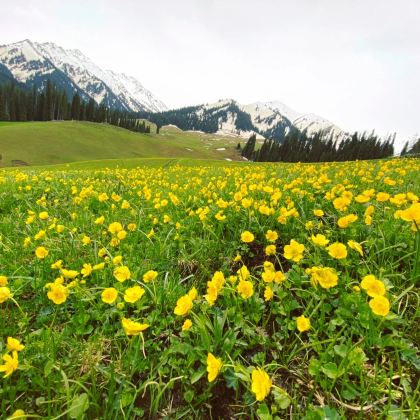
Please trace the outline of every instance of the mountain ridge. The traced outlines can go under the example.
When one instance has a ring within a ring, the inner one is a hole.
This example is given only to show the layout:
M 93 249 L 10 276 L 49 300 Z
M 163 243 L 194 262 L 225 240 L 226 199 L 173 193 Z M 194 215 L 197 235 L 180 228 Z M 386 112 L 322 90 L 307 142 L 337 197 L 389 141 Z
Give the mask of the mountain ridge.
M 305 114 L 295 111 L 278 101 L 266 102 L 256 102 L 249 104 L 241 104 L 233 99 L 222 99 L 217 102 L 179 108 L 157 113 L 140 113 L 141 118 L 146 118 L 160 126 L 171 124 L 175 125 L 184 130 L 193 130 L 224 135 L 238 136 L 246 138 L 255 133 L 259 139 L 269 138 L 282 142 L 289 132 L 294 129 L 304 132 L 310 137 L 321 131 L 324 137 L 332 138 L 334 141 L 341 142 L 348 134 L 331 122 L 315 114 Z
M 27 39 L 14 43 L 0 46 L 0 63 L 8 69 L 17 82 L 32 87 L 42 88 L 47 78 L 59 79 L 58 87 L 64 89 L 69 96 L 79 92 L 84 99 L 91 98 L 98 104 L 102 104 L 108 107 L 122 110 L 135 112 L 145 110 L 155 112 L 167 109 L 165 104 L 156 98 L 136 79 L 123 73 L 117 73 L 110 70 L 103 70 L 78 49 L 65 49 L 52 42 L 40 43 Z

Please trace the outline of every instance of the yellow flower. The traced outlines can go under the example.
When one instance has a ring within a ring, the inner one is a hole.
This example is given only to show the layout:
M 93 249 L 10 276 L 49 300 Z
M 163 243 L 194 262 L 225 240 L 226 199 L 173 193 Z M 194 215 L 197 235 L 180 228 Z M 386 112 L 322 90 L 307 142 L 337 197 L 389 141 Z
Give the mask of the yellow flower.
M 8 280 L 6 276 L 0 276 L 0 287 L 6 286 L 8 284 Z
M 310 319 L 305 317 L 304 315 L 300 315 L 296 320 L 297 329 L 301 332 L 304 332 L 310 329 L 311 325 L 310 323 Z
M 52 283 L 50 287 L 50 291 L 47 293 L 48 299 L 54 302 L 54 304 L 59 305 L 65 302 L 66 302 L 69 292 L 67 287 L 60 284 L 58 284 Z
M 379 192 L 376 196 L 376 200 L 379 202 L 384 202 L 389 200 L 390 196 L 388 193 L 383 192 Z
M 119 256 L 115 256 L 112 260 L 112 262 L 114 265 L 118 265 L 122 262 L 123 258 L 121 255 L 117 255 Z
M 192 300 L 194 301 L 198 296 L 198 292 L 196 288 L 194 287 L 192 287 L 188 293 L 188 295 L 191 299 Z
M 190 310 L 192 309 L 193 305 L 193 301 L 190 296 L 187 294 L 177 300 L 177 303 L 174 312 L 176 315 L 183 316 L 187 315 Z
M 12 373 L 18 369 L 19 364 L 18 359 L 18 355 L 17 351 L 13 351 L 12 356 L 8 354 L 3 355 L 2 360 L 3 358 L 4 364 L 0 365 L 0 372 L 4 372 L 4 378 L 5 378 L 9 377 Z
M 267 271 L 273 271 L 274 273 L 275 269 L 274 264 L 269 261 L 265 261 L 263 264 L 264 270 Z
M 147 283 L 156 279 L 158 275 L 158 272 L 153 270 L 148 270 L 143 276 L 143 280 L 146 284 Z
M 42 247 L 37 247 L 35 251 L 36 257 L 40 259 L 44 259 L 48 254 L 48 250 L 45 247 L 41 246 Z
M 274 294 L 272 288 L 269 286 L 268 285 L 265 289 L 264 294 L 265 301 L 270 301 L 274 296 Z
M 265 249 L 265 253 L 267 256 L 274 255 L 275 255 L 276 251 L 276 246 L 274 245 L 268 245 Z
M 252 371 L 252 385 L 251 390 L 256 396 L 256 401 L 263 401 L 267 396 L 270 392 L 272 386 L 272 382 L 270 378 L 266 372 L 259 368 L 257 368 Z
M 303 260 L 303 253 L 305 249 L 304 245 L 299 243 L 296 241 L 292 239 L 289 245 L 284 246 L 284 257 L 289 260 L 293 260 L 295 262 L 299 262 L 302 258 Z
M 128 233 L 126 232 L 128 231 L 122 230 L 117 233 L 117 238 L 120 240 L 124 240 L 126 237 Z
M 314 285 L 319 284 L 322 288 L 327 289 L 334 287 L 338 284 L 338 277 L 334 269 L 327 267 L 311 267 L 311 278 Z
M 85 264 L 87 263 L 83 264 L 83 268 L 81 269 L 81 273 L 83 277 L 83 278 L 87 277 L 92 273 L 93 269 L 92 265 L 90 264 Z
M 358 218 L 358 216 L 354 214 L 350 214 L 339 218 L 337 223 L 340 228 L 346 228 L 351 224 L 355 222 Z
M 276 272 L 272 270 L 265 270 L 261 275 L 263 281 L 269 283 L 273 282 L 275 278 L 276 274 Z
M 342 259 L 347 257 L 347 250 L 345 245 L 339 242 L 334 242 L 336 243 L 331 244 L 327 249 L 330 256 L 336 259 Z
M 381 316 L 385 316 L 389 313 L 390 309 L 390 303 L 388 299 L 386 297 L 382 296 L 375 296 L 374 298 L 369 301 L 369 305 L 375 315 Z
M 212 353 L 208 353 L 207 360 L 207 364 L 208 380 L 209 382 L 213 382 L 216 378 L 221 369 L 223 364 L 221 359 L 220 358 L 216 358 Z
M 402 211 L 401 210 L 400 217 L 401 219 L 408 222 L 416 222 L 418 226 L 419 224 L 420 226 L 420 203 L 414 203 L 408 208 Z
M 112 222 L 108 227 L 108 231 L 112 234 L 116 234 L 124 229 L 123 228 L 121 224 L 122 223 L 116 222 Z
M 128 267 L 126 266 L 121 266 L 116 268 L 115 267 L 114 273 L 113 271 L 114 276 L 119 282 L 123 282 L 131 278 L 131 273 Z
M 318 234 L 314 236 L 313 234 L 311 237 L 312 241 L 315 245 L 322 246 L 326 246 L 329 242 L 329 241 L 325 236 L 321 234 Z
M 137 285 L 130 288 L 126 289 L 124 296 L 124 300 L 129 303 L 134 303 L 138 301 L 143 295 L 146 291 L 141 287 Z
M 74 270 L 61 269 L 61 272 L 62 276 L 68 279 L 75 279 L 79 273 L 78 271 Z
M 211 281 L 214 282 L 219 291 L 221 290 L 225 283 L 226 282 L 225 279 L 223 272 L 219 271 L 216 271 L 213 276 Z
M 45 212 L 40 212 L 39 215 L 38 215 L 41 220 L 44 220 L 48 219 L 49 216 L 48 212 L 44 211 Z
M 101 262 L 103 263 L 99 263 L 93 266 L 93 269 L 94 271 L 99 270 L 103 270 L 105 266 L 105 263 Z
M 285 281 L 286 277 L 283 272 L 279 271 L 276 271 L 275 274 L 274 281 L 275 283 L 279 283 Z
M 314 215 L 318 217 L 320 217 L 324 216 L 324 214 L 323 210 L 319 209 L 314 209 L 313 212 Z
M 364 255 L 362 246 L 361 245 L 361 244 L 355 241 L 351 240 L 350 239 L 347 243 L 348 246 L 352 249 L 356 251 L 362 256 Z
M 143 324 L 126 318 L 122 318 L 122 325 L 125 332 L 127 336 L 136 336 L 138 335 L 143 331 L 150 327 L 149 326 L 148 324 Z
M 130 225 L 129 223 L 127 227 L 128 229 L 128 230 L 132 232 L 136 230 L 137 226 L 135 223 L 130 223 Z
M 219 287 L 217 285 L 214 281 L 210 281 L 208 282 L 207 283 L 207 293 L 204 297 L 211 307 L 212 307 L 217 299 L 219 291 Z
M 46 231 L 44 230 L 40 230 L 36 235 L 35 233 L 34 239 L 37 240 L 37 241 L 42 239 L 45 238 L 46 234 Z
M 243 280 L 247 280 L 249 278 L 250 274 L 248 268 L 244 265 L 243 264 L 241 268 L 237 270 L 238 277 Z
M 333 200 L 333 204 L 335 208 L 336 209 L 340 211 L 345 211 L 350 203 L 351 201 L 349 198 L 345 197 L 339 197 Z
M 106 193 L 102 193 L 98 195 L 98 200 L 101 202 L 107 201 L 109 198 L 109 197 Z
M 239 253 L 233 258 L 233 262 L 237 262 L 241 261 L 242 258 L 240 254 Z
M 245 243 L 249 243 L 253 242 L 255 238 L 253 234 L 252 233 L 248 231 L 244 231 L 241 235 L 241 241 Z
M 91 238 L 85 235 L 84 237 L 83 235 L 82 242 L 84 246 L 85 244 L 85 246 L 90 244 L 91 242 Z
M 313 229 L 314 223 L 311 221 L 309 221 L 305 223 L 305 228 L 306 230 L 310 230 Z
M 362 280 L 360 285 L 362 289 L 367 290 L 376 279 L 377 278 L 373 275 L 369 274 L 369 275 L 364 276 Z
M 0 303 L 3 303 L 8 300 L 8 299 L 12 297 L 12 295 L 9 288 L 7 287 L 0 287 Z
M 51 269 L 61 269 L 63 265 L 63 260 L 58 260 L 52 264 L 51 265 Z
M 118 292 L 115 288 L 111 287 L 103 290 L 101 294 L 101 300 L 105 303 L 109 304 L 113 304 L 117 298 L 118 296 Z
M 253 284 L 249 281 L 240 280 L 239 284 L 238 282 L 237 290 L 243 299 L 247 299 L 253 296 L 254 292 L 253 288 Z
M 7 351 L 11 352 L 15 351 L 17 352 L 21 351 L 26 347 L 22 344 L 21 344 L 19 340 L 12 337 L 8 337 L 7 340 Z
M 276 231 L 268 230 L 265 236 L 266 236 L 266 239 L 271 242 L 275 242 L 278 238 L 278 233 Z
M 186 331 L 190 329 L 192 326 L 192 321 L 190 319 L 186 319 L 183 324 L 181 329 L 183 330 L 181 331 Z
M 380 280 L 379 280 L 373 275 L 367 275 L 362 279 L 361 286 L 367 293 L 370 297 L 382 296 L 386 294 L 386 289 L 384 283 Z
M 105 217 L 103 216 L 98 217 L 97 219 L 95 219 L 94 223 L 100 225 L 102 225 L 105 221 Z
M 15 411 L 14 412 L 11 416 L 7 418 L 7 420 L 18 419 L 26 419 L 27 417 L 24 411 L 25 410 L 19 409 Z

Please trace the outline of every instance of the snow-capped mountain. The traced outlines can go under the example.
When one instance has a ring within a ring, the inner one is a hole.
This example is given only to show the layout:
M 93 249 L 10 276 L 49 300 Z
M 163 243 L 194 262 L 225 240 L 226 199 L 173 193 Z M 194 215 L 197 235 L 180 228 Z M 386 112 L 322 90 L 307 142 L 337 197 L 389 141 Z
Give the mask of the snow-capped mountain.
M 296 111 L 279 101 L 274 101 L 270 102 L 257 102 L 243 107 L 251 110 L 255 108 L 255 112 L 265 115 L 267 119 L 270 118 L 270 112 L 273 117 L 278 113 L 286 118 L 297 128 L 301 131 L 305 131 L 310 136 L 311 136 L 318 132 L 322 131 L 326 137 L 332 136 L 335 140 L 340 141 L 344 139 L 347 135 L 342 129 L 328 120 L 322 117 L 312 113 L 307 114 Z
M 347 136 L 345 132 L 335 125 L 327 120 L 314 114 L 304 114 L 293 110 L 280 102 L 257 102 L 249 104 L 240 104 L 231 98 L 214 103 L 188 107 L 157 113 L 146 113 L 142 116 L 160 125 L 175 125 L 184 130 L 195 130 L 226 135 L 239 136 L 247 139 L 253 133 L 257 134 L 257 138 L 265 138 L 274 139 L 281 142 L 290 131 L 296 129 L 311 136 L 318 132 L 322 131 L 325 137 L 331 137 L 339 142 Z
M 38 43 L 26 40 L 9 45 L 0 46 L 0 64 L 4 65 L 18 82 L 31 86 L 42 86 L 47 78 L 51 78 L 58 87 L 64 88 L 69 96 L 77 92 L 81 93 L 84 98 L 88 97 L 92 98 L 99 104 L 101 103 L 108 107 L 130 111 L 144 111 L 157 112 L 165 110 L 166 106 L 152 95 L 139 81 L 132 77 L 109 70 L 103 70 L 77 49 L 65 49 L 53 43 Z M 57 83 L 56 79 L 60 79 L 60 83 Z

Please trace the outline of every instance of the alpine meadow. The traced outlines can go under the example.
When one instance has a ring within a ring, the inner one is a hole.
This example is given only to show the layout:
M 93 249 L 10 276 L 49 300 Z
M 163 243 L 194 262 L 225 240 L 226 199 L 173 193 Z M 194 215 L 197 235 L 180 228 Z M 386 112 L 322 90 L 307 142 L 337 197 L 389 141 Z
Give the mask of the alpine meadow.
M 91 420 L 415 420 L 420 418 L 420 129 L 419 121 L 420 73 L 420 2 L 405 0 L 400 6 L 391 0 L 318 1 L 306 0 L 198 0 L 138 2 L 101 0 L 64 2 L 4 0 L 0 12 L 0 419 Z

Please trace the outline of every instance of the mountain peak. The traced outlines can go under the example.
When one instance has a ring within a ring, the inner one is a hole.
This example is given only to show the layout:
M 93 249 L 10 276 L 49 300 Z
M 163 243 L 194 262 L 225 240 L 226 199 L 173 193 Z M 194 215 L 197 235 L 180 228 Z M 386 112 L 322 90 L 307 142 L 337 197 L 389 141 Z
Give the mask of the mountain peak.
M 103 70 L 78 49 L 66 49 L 52 42 L 37 43 L 26 39 L 17 43 L 0 46 L 0 64 L 5 65 L 12 74 L 19 82 L 37 84 L 37 80 L 43 80 L 53 73 L 59 74 L 61 88 L 72 95 L 76 91 L 81 91 L 85 98 L 93 98 L 98 104 L 103 103 L 107 107 L 130 111 L 138 111 L 145 110 L 153 112 L 161 111 L 166 109 L 165 104 L 157 99 L 134 77 Z

